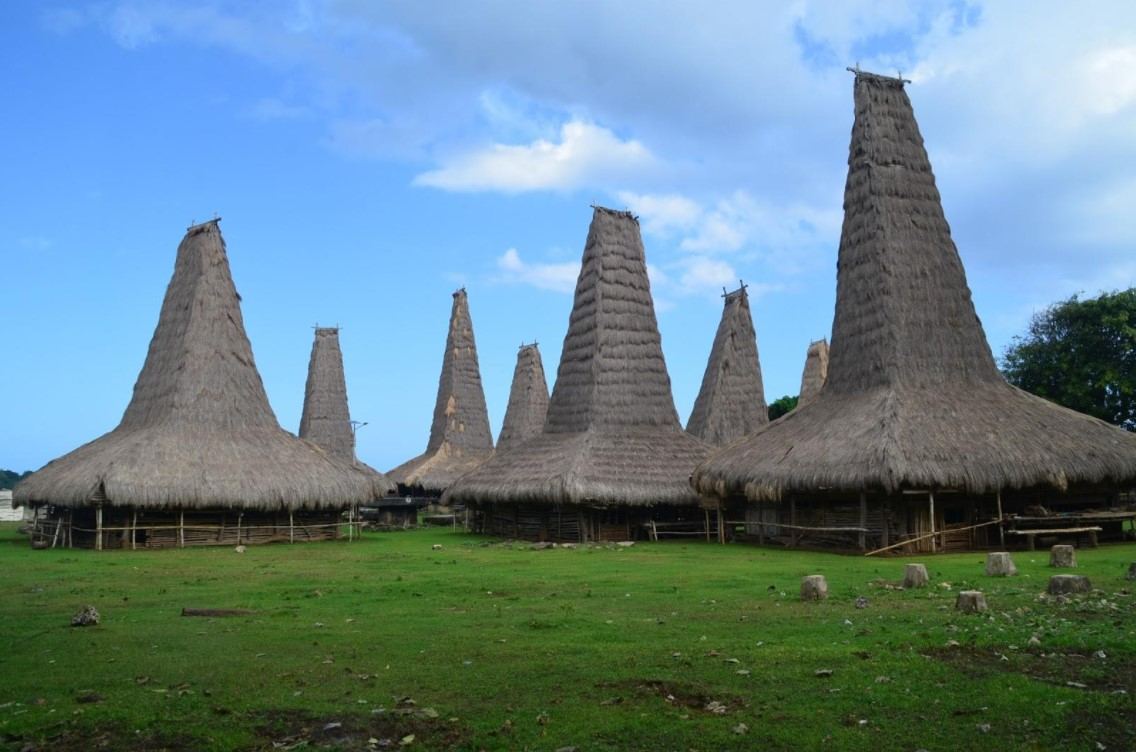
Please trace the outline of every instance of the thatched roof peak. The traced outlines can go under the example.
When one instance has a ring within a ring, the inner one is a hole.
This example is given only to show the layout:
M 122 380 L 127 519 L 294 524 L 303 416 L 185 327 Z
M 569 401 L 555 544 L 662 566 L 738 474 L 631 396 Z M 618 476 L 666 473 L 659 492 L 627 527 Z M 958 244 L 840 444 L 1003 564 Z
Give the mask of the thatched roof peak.
M 827 340 L 822 339 L 811 342 L 808 348 L 801 383 L 797 406 L 799 408 L 814 401 L 823 387 L 827 378 L 829 359 L 829 350 Z
M 578 432 L 601 426 L 608 428 L 643 426 L 656 426 L 680 429 L 662 349 L 638 223 L 630 212 L 595 207 L 575 292 L 574 305 L 551 398 L 546 431 L 553 433 Z
M 178 248 L 174 270 L 144 364 L 121 422 L 115 430 L 50 463 L 22 484 L 18 496 L 26 502 L 78 506 L 98 497 L 111 505 L 262 508 L 342 507 L 371 498 L 371 484 L 362 474 L 281 429 L 269 404 L 247 337 L 218 219 L 190 227 Z
M 752 432 L 768 422 L 768 410 L 765 401 L 755 332 L 745 285 L 741 285 L 737 290 L 723 293 L 724 304 L 722 316 L 713 342 L 700 390 L 687 424 L 687 432 L 714 445 L 723 445 Z
M 481 462 L 493 452 L 493 445 L 466 289 L 462 287 L 454 292 L 449 327 L 428 445 L 423 454 L 391 470 L 387 474 L 394 482 L 410 487 L 418 487 L 429 493 L 440 493 L 457 477 Z
M 946 222 L 930 163 L 902 80 L 858 72 L 854 85 L 855 116 L 850 145 L 839 256 L 836 303 L 827 380 L 816 399 L 716 455 L 695 470 L 692 481 L 699 492 L 721 496 L 743 494 L 750 498 L 777 498 L 787 491 L 815 492 L 820 489 L 893 493 L 903 488 L 949 488 L 975 493 L 1045 485 L 1063 490 L 1070 485 L 1136 481 L 1136 437 L 1098 420 L 1065 409 L 1011 387 L 999 374 L 972 302 L 963 267 Z
M 338 328 L 326 328 L 316 327 L 314 334 L 299 433 L 300 437 L 310 441 L 338 460 L 350 463 L 355 461 L 355 442 L 349 411 Z
M 542 432 L 547 414 L 549 395 L 547 383 L 540 352 L 536 343 L 520 346 L 511 386 L 510 394 L 502 428 L 497 444 L 497 453 L 504 452 Z
M 457 501 L 513 501 L 607 505 L 693 504 L 697 501 L 687 482 L 690 470 L 708 453 L 708 446 L 681 430 L 675 410 L 654 311 L 639 225 L 632 213 L 594 207 L 568 327 L 543 433 L 507 452 L 502 452 L 451 487 L 447 496 Z

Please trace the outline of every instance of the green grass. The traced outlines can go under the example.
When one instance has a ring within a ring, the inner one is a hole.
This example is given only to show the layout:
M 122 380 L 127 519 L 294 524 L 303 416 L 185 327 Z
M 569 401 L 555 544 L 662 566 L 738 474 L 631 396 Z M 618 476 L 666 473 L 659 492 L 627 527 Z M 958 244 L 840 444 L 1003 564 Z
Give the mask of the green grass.
M 1136 544 L 1078 550 L 1079 565 L 1099 592 L 1062 604 L 1039 598 L 1050 573 L 1046 551 L 1014 553 L 1019 577 L 986 578 L 981 553 L 925 557 L 933 587 L 905 592 L 882 584 L 902 578 L 904 560 L 697 543 L 638 544 L 631 548 L 532 549 L 444 530 L 365 535 L 360 542 L 251 547 L 242 555 L 228 548 L 144 552 L 32 551 L 11 525 L 0 527 L 0 627 L 8 642 L 0 655 L 0 743 L 13 749 L 261 749 L 446 749 L 713 750 L 720 749 L 975 750 L 1136 748 L 1136 608 L 1124 575 Z M 992 609 L 986 616 L 964 616 L 952 609 L 957 590 L 983 589 Z M 801 576 L 825 573 L 831 593 L 826 602 L 802 603 L 796 598 Z M 210 619 L 180 617 L 182 607 L 248 608 L 254 616 Z M 96 605 L 104 621 L 95 628 L 71 628 L 68 619 L 84 604 Z M 705 709 L 713 701 L 725 706 L 722 714 Z

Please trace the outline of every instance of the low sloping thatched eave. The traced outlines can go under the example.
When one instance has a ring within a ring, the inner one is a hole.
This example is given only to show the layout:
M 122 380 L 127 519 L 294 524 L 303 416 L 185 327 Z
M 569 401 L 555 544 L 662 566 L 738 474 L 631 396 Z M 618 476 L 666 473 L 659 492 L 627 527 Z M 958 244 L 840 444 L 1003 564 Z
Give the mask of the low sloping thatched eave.
M 661 431 L 656 428 L 638 428 L 616 432 L 598 431 L 558 434 L 544 433 L 502 455 L 496 456 L 456 483 L 443 499 L 467 502 L 505 502 L 584 505 L 596 507 L 674 505 L 693 505 L 699 502 L 689 485 L 688 476 L 675 468 L 692 468 L 709 454 L 710 448 L 682 431 Z
M 1121 485 L 1136 482 L 1136 437 L 1100 420 L 1064 408 L 1004 383 L 927 393 L 884 389 L 853 395 L 836 396 L 823 392 L 817 401 L 797 409 L 750 436 L 714 454 L 694 471 L 691 482 L 698 493 L 722 497 L 741 495 L 753 500 L 778 500 L 787 494 L 826 491 L 896 493 L 905 488 L 956 489 L 975 494 L 1043 486 L 1061 490 L 1078 485 Z

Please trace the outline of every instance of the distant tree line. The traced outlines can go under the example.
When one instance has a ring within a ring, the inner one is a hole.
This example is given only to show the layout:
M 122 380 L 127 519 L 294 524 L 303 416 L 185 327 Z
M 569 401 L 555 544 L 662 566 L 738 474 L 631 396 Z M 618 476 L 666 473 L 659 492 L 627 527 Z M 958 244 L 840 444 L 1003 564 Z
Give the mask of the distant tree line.
M 1103 293 L 1097 297 L 1083 300 L 1075 295 L 1034 315 L 1024 336 L 1015 337 L 1003 354 L 1002 371 L 1010 383 L 1059 404 L 1117 425 L 1130 431 L 1136 431 L 1136 287 L 1119 292 Z
M 32 471 L 26 471 L 21 474 L 14 471 L 4 469 L 0 469 L 0 490 L 11 489 L 22 479 L 30 475 Z
M 775 420 L 793 410 L 797 405 L 799 397 L 786 395 L 777 399 L 768 405 L 768 413 L 770 421 Z

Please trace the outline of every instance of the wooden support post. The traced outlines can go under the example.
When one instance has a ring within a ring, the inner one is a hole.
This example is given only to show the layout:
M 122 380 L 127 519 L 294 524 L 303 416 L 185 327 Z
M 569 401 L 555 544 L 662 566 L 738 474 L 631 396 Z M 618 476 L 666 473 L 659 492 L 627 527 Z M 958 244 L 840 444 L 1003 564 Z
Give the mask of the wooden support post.
M 860 508 L 859 509 L 859 525 L 862 529 L 867 527 L 867 508 L 866 493 L 861 491 L 859 495 Z M 866 533 L 862 531 L 858 535 L 858 541 L 861 552 L 866 550 Z
M 185 543 L 184 532 L 184 510 L 179 510 L 178 533 L 178 547 L 184 547 Z
M 721 507 L 721 503 L 719 502 L 717 510 L 717 519 L 719 543 L 722 544 L 726 543 L 724 520 L 724 516 Z
M 136 537 L 137 515 L 137 510 L 133 508 L 132 512 L 131 531 L 131 549 L 136 551 Z
M 790 526 L 797 526 L 797 514 L 795 497 L 790 497 Z M 797 540 L 797 533 L 795 527 L 790 527 L 790 547 L 795 547 Z
M 999 521 L 999 539 L 1000 545 L 1003 549 L 1005 546 L 1005 535 L 1003 519 L 1002 498 L 1000 489 L 998 489 L 996 493 L 997 512 Z
M 882 509 L 882 529 L 880 545 L 886 548 L 889 544 L 889 530 L 892 511 L 891 506 L 891 498 L 886 496 Z
M 96 504 L 96 550 L 103 550 L 103 532 L 102 528 L 103 518 L 103 509 L 101 504 Z
M 290 509 L 289 514 L 289 542 L 294 544 L 294 513 Z
M 764 504 L 763 500 L 759 499 L 757 507 L 758 527 L 758 538 L 759 544 L 764 545 L 765 541 L 765 537 Z
M 937 548 L 936 541 L 935 511 L 934 504 L 934 495 L 933 491 L 928 491 L 930 519 L 930 529 L 931 535 L 930 540 L 932 553 L 936 552 Z
M 243 516 L 243 512 L 238 512 L 237 534 L 236 532 L 237 545 L 241 545 L 241 532 Z
M 704 510 L 704 522 L 705 538 L 708 543 L 710 540 L 709 517 L 709 510 Z

